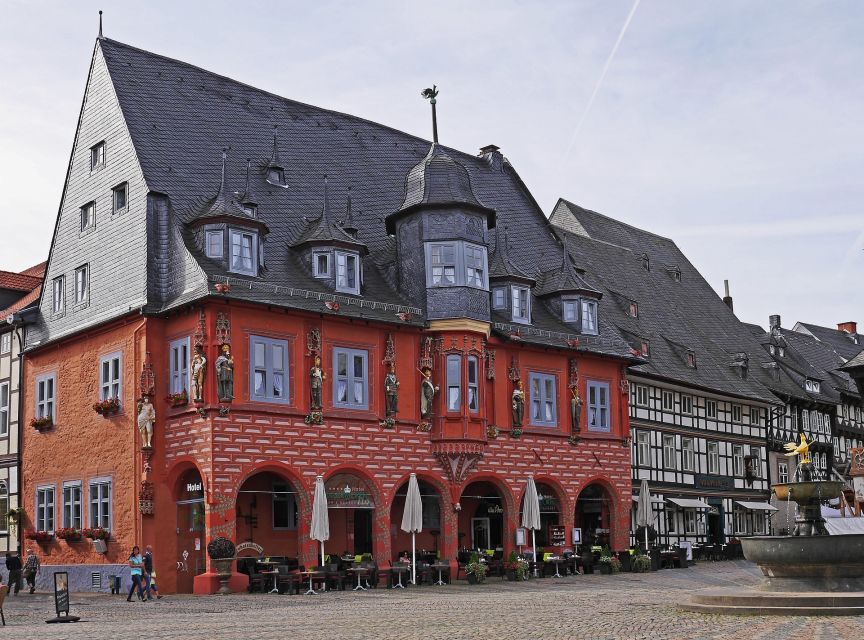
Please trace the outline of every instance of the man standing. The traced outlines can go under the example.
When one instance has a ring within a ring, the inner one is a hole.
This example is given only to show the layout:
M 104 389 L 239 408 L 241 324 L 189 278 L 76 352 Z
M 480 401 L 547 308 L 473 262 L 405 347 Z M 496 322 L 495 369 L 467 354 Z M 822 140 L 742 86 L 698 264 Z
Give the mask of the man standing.
M 18 595 L 21 586 L 22 566 L 21 560 L 17 552 L 13 551 L 6 554 L 6 567 L 9 572 L 8 582 L 10 591 L 14 590 L 14 594 Z
M 147 600 L 152 600 L 151 589 L 153 569 L 152 546 L 150 545 L 146 545 L 143 557 L 144 571 L 144 579 L 145 585 L 144 592 Z
M 27 558 L 24 567 L 24 575 L 29 587 L 29 593 L 32 594 L 35 592 L 35 588 L 36 578 L 41 570 L 40 563 L 32 548 L 29 548 L 27 552 Z

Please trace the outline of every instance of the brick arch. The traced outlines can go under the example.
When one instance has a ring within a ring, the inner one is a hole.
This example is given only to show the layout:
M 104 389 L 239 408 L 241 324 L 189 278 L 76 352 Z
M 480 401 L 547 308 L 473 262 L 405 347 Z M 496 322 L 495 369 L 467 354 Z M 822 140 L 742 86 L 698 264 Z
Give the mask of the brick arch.
M 537 485 L 543 484 L 552 488 L 556 494 L 559 501 L 560 511 L 561 517 L 566 521 L 566 514 L 570 513 L 575 507 L 575 497 L 572 503 L 572 508 L 570 498 L 567 491 L 559 481 L 551 476 L 543 475 L 535 475 L 534 480 Z M 520 489 L 516 496 L 516 502 L 521 511 L 521 507 L 525 492 L 525 483 L 523 483 Z M 519 517 L 517 511 L 517 518 Z
M 243 468 L 239 477 L 234 494 L 235 502 L 237 495 L 244 483 L 257 474 L 270 472 L 283 477 L 290 482 L 296 491 L 299 499 L 298 510 L 301 513 L 311 512 L 312 504 L 312 499 L 306 485 L 303 481 L 301 476 L 290 466 L 275 460 L 269 460 L 252 465 L 248 465 Z
M 323 473 L 325 485 L 328 480 L 334 476 L 340 474 L 351 474 L 356 476 L 365 482 L 372 496 L 376 512 L 381 508 L 386 506 L 384 498 L 385 493 L 380 484 L 363 468 L 354 464 L 341 464 Z
M 499 491 L 504 502 L 507 517 L 508 521 L 517 511 L 512 490 L 503 477 L 493 473 L 481 473 L 470 476 L 461 486 L 459 492 L 460 500 L 467 487 L 476 482 L 489 482 L 495 486 Z
M 610 502 L 609 510 L 610 546 L 615 547 L 622 547 L 624 538 L 629 538 L 629 524 L 625 523 L 629 515 L 629 502 L 626 509 L 622 505 L 622 497 L 619 491 L 608 477 L 601 475 L 597 475 L 585 479 L 580 485 L 573 503 L 573 507 L 570 513 L 571 525 L 575 518 L 579 497 L 588 486 L 599 485 L 607 495 Z
M 201 478 L 205 494 L 205 502 L 209 502 L 211 497 L 211 489 L 208 481 L 208 477 L 202 469 L 197 459 L 191 456 L 185 456 L 176 460 L 165 476 L 165 481 L 171 492 L 172 500 L 177 501 L 177 491 L 178 483 L 183 474 L 192 469 L 196 470 Z

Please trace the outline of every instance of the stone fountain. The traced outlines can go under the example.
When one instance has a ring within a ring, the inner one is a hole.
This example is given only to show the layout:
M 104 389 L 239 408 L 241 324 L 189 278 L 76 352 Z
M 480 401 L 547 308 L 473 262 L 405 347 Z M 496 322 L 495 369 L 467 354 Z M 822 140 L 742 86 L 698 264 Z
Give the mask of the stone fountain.
M 759 615 L 864 615 L 864 534 L 829 536 L 821 511 L 822 503 L 842 496 L 843 482 L 815 480 L 815 472 L 809 458 L 809 445 L 802 433 L 800 443 L 785 444 L 789 456 L 799 455 L 799 462 L 796 472 L 796 481 L 772 485 L 772 490 L 779 500 L 795 502 L 797 515 L 792 536 L 757 536 L 740 538 L 745 559 L 757 564 L 764 577 L 761 585 L 750 589 L 726 589 L 697 592 L 682 609 L 707 613 Z

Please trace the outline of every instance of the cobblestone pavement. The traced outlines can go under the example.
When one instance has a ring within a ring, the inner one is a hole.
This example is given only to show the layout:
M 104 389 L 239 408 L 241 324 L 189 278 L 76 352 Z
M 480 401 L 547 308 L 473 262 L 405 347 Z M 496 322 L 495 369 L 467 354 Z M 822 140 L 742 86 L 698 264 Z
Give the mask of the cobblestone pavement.
M 53 616 L 53 598 L 47 594 L 9 596 L 5 605 L 8 638 L 108 638 L 113 640 L 163 638 L 203 639 L 242 638 L 295 638 L 303 640 L 353 640 L 357 639 L 446 640 L 490 639 L 683 640 L 711 639 L 782 640 L 793 638 L 828 640 L 864 638 L 864 617 L 810 618 L 708 616 L 676 611 L 675 604 L 701 588 L 748 586 L 758 581 L 754 566 L 743 561 L 700 564 L 687 570 L 667 570 L 650 574 L 593 575 L 510 583 L 493 577 L 479 587 L 463 584 L 391 591 L 381 588 L 364 592 L 336 592 L 313 596 L 241 595 L 222 597 L 169 596 L 160 601 L 127 603 L 119 596 L 72 594 L 72 612 L 83 618 L 78 624 L 46 625 L 44 620 Z

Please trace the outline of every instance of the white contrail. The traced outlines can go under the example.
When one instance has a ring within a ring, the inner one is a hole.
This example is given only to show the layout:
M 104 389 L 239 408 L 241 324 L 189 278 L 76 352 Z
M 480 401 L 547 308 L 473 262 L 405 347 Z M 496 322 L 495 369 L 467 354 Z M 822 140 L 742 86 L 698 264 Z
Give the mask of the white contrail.
M 633 5 L 623 25 L 616 41 L 605 63 L 600 76 L 597 81 L 589 100 L 583 112 L 573 133 L 563 158 L 562 163 L 566 161 L 570 154 L 575 143 L 577 137 L 591 109 L 610 66 L 637 9 L 641 0 L 635 0 Z

